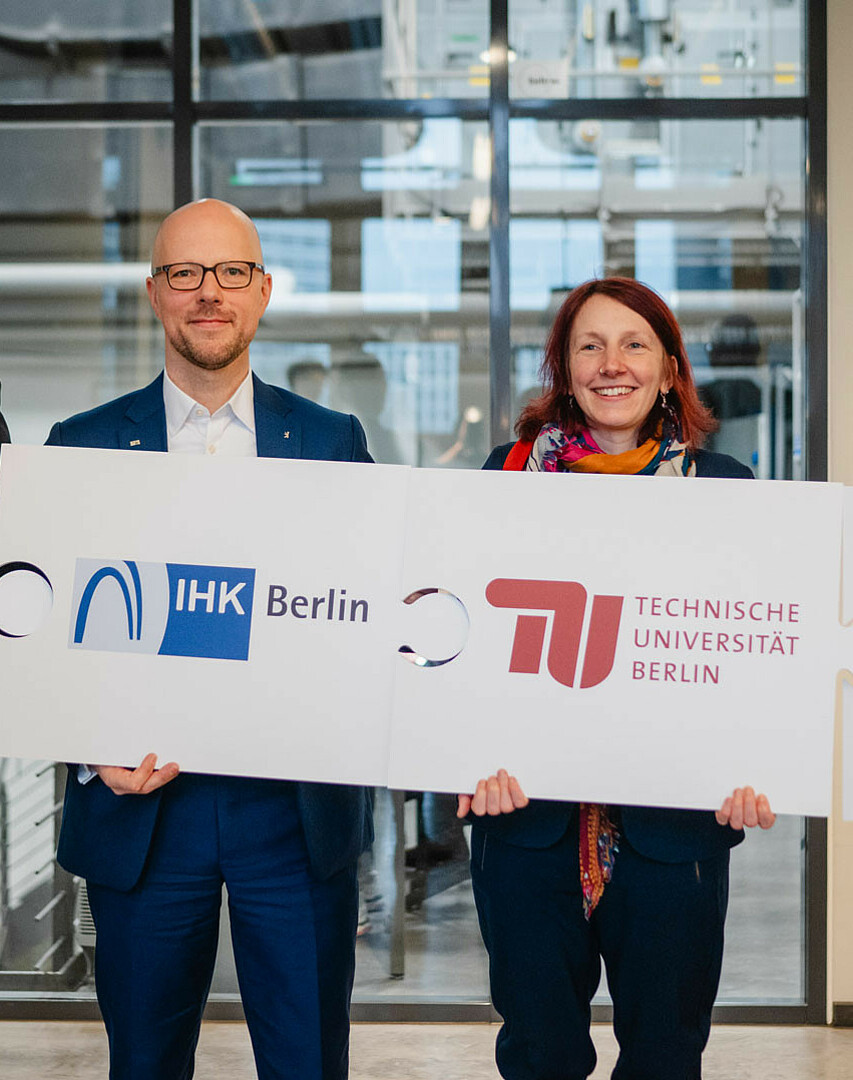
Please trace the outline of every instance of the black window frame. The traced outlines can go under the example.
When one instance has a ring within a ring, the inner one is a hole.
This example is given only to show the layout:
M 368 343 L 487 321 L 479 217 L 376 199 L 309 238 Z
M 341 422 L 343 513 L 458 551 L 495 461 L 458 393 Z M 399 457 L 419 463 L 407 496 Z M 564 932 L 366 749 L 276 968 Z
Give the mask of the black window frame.
M 492 149 L 489 310 L 491 435 L 493 445 L 511 438 L 512 368 L 509 295 L 509 124 L 514 118 L 625 120 L 801 119 L 804 123 L 805 213 L 804 293 L 806 317 L 807 376 L 806 395 L 806 479 L 827 480 L 827 159 L 826 0 L 807 0 L 805 33 L 807 66 L 806 92 L 802 96 L 750 98 L 618 98 L 551 100 L 509 98 L 508 0 L 489 0 L 491 74 L 488 98 L 198 101 L 193 90 L 198 84 L 198 0 L 173 0 L 172 102 L 0 103 L 0 125 L 143 124 L 168 121 L 173 127 L 173 203 L 178 206 L 198 196 L 198 130 L 201 123 L 355 120 L 394 121 L 442 117 L 488 122 Z M 715 1023 L 825 1024 L 826 1018 L 827 966 L 827 820 L 806 819 L 804 909 L 805 917 L 804 1004 L 727 1004 L 714 1007 Z M 496 1021 L 500 1018 L 489 1002 L 355 1003 L 351 1011 L 355 1021 Z M 0 1019 L 97 1018 L 95 1001 L 52 998 L 38 1001 L 23 993 L 19 1000 L 5 994 L 0 1001 Z M 243 1014 L 238 1000 L 209 1002 L 205 1016 L 212 1019 L 237 1019 Z M 594 1006 L 593 1020 L 609 1021 L 613 1015 L 609 1006 Z

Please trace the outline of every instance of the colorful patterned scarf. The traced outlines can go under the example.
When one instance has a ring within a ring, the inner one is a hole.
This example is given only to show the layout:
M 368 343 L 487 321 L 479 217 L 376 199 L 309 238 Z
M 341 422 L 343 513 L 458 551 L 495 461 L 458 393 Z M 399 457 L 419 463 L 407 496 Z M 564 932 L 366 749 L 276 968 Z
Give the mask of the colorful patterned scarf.
M 574 435 L 567 435 L 557 424 L 546 424 L 540 431 L 528 454 L 526 465 L 528 471 L 556 472 L 561 471 L 631 475 L 695 476 L 695 462 L 686 445 L 673 434 L 657 438 L 651 438 L 635 449 L 613 455 L 603 452 L 587 428 Z
M 511 450 L 503 467 L 507 471 L 571 472 L 692 477 L 696 471 L 695 461 L 687 446 L 674 434 L 648 440 L 637 448 L 620 454 L 610 455 L 603 452 L 587 429 L 569 436 L 556 424 L 546 424 L 540 431 L 535 441 L 518 441 Z M 581 803 L 579 810 L 579 858 L 584 917 L 589 920 L 612 876 L 615 857 L 619 847 L 619 833 L 604 804 Z

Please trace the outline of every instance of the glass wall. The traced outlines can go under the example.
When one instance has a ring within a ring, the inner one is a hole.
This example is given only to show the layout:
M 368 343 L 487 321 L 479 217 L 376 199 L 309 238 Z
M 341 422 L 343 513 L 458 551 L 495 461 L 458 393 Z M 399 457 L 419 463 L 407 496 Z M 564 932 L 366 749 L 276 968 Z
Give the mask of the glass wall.
M 796 0 L 714 0 L 567 0 L 510 0 L 509 42 L 515 56 L 511 91 L 517 97 L 641 97 L 734 98 L 790 96 L 803 94 L 804 6 Z
M 162 365 L 162 344 L 143 289 L 151 242 L 160 219 L 171 205 L 171 133 L 168 125 L 134 125 L 0 127 L 0 322 L 3 326 L 0 365 L 4 409 L 15 442 L 42 443 L 56 418 L 88 408 L 150 380 Z
M 665 295 L 678 317 L 704 401 L 712 407 L 721 425 L 707 446 L 734 455 L 765 479 L 804 478 L 802 393 L 805 350 L 802 283 L 805 198 L 802 164 L 803 124 L 797 120 L 567 122 L 518 119 L 510 127 L 510 283 L 515 411 L 537 385 L 538 368 L 547 324 L 569 288 L 592 276 L 617 274 L 638 277 Z
M 86 0 L 72 5 L 56 0 L 4 0 L 0 20 L 0 101 L 49 102 L 145 102 L 170 100 L 172 92 L 171 43 L 173 28 L 171 0 L 146 0 L 145 5 L 121 0 Z
M 201 98 L 218 100 L 250 98 L 319 100 L 345 97 L 363 99 L 434 97 L 483 97 L 488 95 L 489 6 L 486 0 L 322 0 L 270 0 L 247 13 L 247 5 L 237 0 L 199 0 Z
M 274 278 L 273 296 L 252 356 L 261 377 L 279 382 L 308 377 L 306 364 L 318 365 L 309 394 L 327 405 L 356 413 L 363 421 L 374 458 L 383 463 L 479 465 L 488 449 L 489 356 L 488 351 L 488 221 L 471 218 L 479 204 L 488 203 L 488 176 L 477 175 L 477 157 L 488 144 L 487 125 L 446 118 L 400 123 L 353 122 L 259 125 L 203 125 L 199 139 L 203 190 L 238 202 L 255 217 Z
M 759 478 L 804 478 L 802 389 L 805 348 L 802 292 L 804 215 L 803 126 L 800 120 L 641 121 L 545 121 L 512 119 L 509 144 L 510 222 L 509 235 L 514 414 L 539 390 L 538 369 L 549 324 L 569 289 L 590 277 L 617 274 L 640 278 L 664 294 L 678 318 L 703 399 L 712 407 L 721 424 L 707 445 L 750 465 Z M 785 818 L 770 834 L 753 836 L 732 855 L 732 895 L 720 1001 L 800 1001 L 803 996 L 803 822 Z M 757 914 L 773 910 L 772 919 Z
M 732 454 L 764 478 L 806 478 L 809 439 L 820 439 L 820 399 L 807 391 L 820 364 L 821 282 L 807 271 L 821 262 L 805 158 L 819 144 L 806 65 L 807 0 L 490 0 L 289 0 L 153 3 L 139 10 L 123 3 L 31 4 L 10 0 L 0 15 L 0 382 L 13 441 L 41 443 L 53 422 L 146 383 L 162 366 L 162 333 L 146 301 L 144 282 L 154 230 L 173 203 L 208 194 L 236 202 L 255 219 L 274 282 L 272 300 L 252 348 L 253 365 L 262 378 L 362 418 L 376 460 L 430 467 L 478 468 L 494 442 L 507 442 L 520 407 L 538 388 L 542 347 L 556 309 L 571 286 L 602 273 L 635 275 L 661 291 L 678 315 L 702 395 L 721 421 L 712 448 Z M 377 791 L 377 842 L 359 866 L 362 887 L 355 1016 L 393 1017 L 397 1006 L 423 1006 L 420 1016 L 489 1016 L 487 970 L 470 892 L 467 840 L 448 795 Z M 0 762 L 0 1001 L 39 992 L 90 1003 L 93 934 L 82 883 L 71 881 L 51 862 L 64 770 L 48 763 Z M 720 1001 L 724 1005 L 771 1005 L 779 1019 L 803 1019 L 819 944 L 806 938 L 806 825 L 784 818 L 771 833 L 752 837 L 733 854 L 732 899 Z M 211 1001 L 226 1012 L 239 998 L 225 919 Z

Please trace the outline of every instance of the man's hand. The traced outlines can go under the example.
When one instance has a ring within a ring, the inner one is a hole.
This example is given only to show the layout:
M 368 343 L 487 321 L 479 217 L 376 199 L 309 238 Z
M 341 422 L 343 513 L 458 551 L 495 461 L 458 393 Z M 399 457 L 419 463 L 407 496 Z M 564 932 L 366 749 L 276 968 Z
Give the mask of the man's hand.
M 157 756 L 150 752 L 136 769 L 113 766 L 99 765 L 91 766 L 100 778 L 115 795 L 136 794 L 148 794 L 163 786 L 175 778 L 179 772 L 179 767 L 174 761 L 156 769 Z
M 776 821 L 776 816 L 772 811 L 766 795 L 762 794 L 756 796 L 753 787 L 736 788 L 732 796 L 725 799 L 720 810 L 716 812 L 716 820 L 721 825 L 729 825 L 734 829 L 751 828 L 759 825 L 762 829 L 770 829 Z
M 505 769 L 500 769 L 497 774 L 479 781 L 474 794 L 458 794 L 457 818 L 464 818 L 471 811 L 477 816 L 506 814 L 527 806 L 529 802 L 516 778 L 508 774 Z

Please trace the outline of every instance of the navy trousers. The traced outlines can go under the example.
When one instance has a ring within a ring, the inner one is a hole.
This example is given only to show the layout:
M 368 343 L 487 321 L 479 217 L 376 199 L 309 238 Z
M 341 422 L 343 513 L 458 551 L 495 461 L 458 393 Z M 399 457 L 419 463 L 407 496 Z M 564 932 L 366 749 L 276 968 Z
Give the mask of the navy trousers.
M 489 955 L 492 999 L 505 1022 L 497 1038 L 496 1061 L 505 1080 L 585 1080 L 595 1069 L 596 1056 L 589 1032 L 592 998 L 599 983 L 603 957 L 614 1009 L 614 1031 L 621 1050 L 612 1080 L 697 1080 L 701 1075 L 701 1056 L 710 1032 L 711 1012 L 719 981 L 728 893 L 728 853 L 699 862 L 665 864 L 642 857 L 622 839 L 611 879 L 589 923 L 582 916 L 577 825 L 551 848 L 535 849 L 511 846 L 474 827 L 472 839 L 472 879 L 482 933 Z
M 354 971 L 354 950 L 358 903 L 355 865 L 322 882 L 312 878 L 293 788 L 282 781 L 181 775 L 165 789 L 154 840 L 141 881 L 130 893 L 90 885 L 89 898 L 97 933 L 95 969 L 97 995 L 110 1041 L 110 1080 L 188 1080 L 193 1076 L 195 1047 L 215 962 L 222 883 L 227 885 L 232 938 L 239 982 L 259 1080 L 345 1080 L 348 1071 L 349 1003 Z

